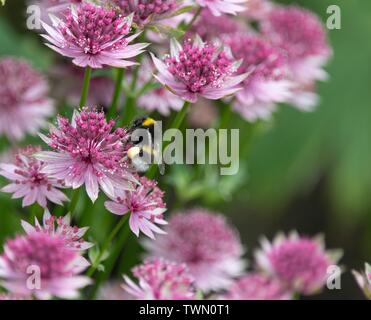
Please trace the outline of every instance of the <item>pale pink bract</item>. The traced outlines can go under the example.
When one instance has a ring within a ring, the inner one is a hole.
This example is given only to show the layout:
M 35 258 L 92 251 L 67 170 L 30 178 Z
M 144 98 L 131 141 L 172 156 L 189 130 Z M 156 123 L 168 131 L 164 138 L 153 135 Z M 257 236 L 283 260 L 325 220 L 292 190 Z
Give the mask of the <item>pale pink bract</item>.
M 235 15 L 240 12 L 242 12 L 246 10 L 246 6 L 247 0 L 195 0 L 196 3 L 202 7 L 205 8 L 209 9 L 213 15 L 218 17 L 222 15 L 223 14 L 230 14 Z

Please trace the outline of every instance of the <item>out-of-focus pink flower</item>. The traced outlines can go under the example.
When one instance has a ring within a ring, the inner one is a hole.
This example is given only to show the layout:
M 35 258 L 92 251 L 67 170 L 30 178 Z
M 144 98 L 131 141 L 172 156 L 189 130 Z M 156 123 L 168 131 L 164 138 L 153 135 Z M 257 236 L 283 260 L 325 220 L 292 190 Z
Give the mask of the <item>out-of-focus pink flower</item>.
M 124 289 L 138 300 L 190 300 L 195 299 L 195 291 L 192 285 L 193 283 L 193 278 L 188 274 L 186 265 L 173 263 L 156 257 L 155 259 L 147 260 L 143 264 L 136 267 L 132 270 L 134 277 L 138 278 L 139 284 L 134 283 L 131 279 L 126 276 L 124 278 L 126 283 L 123 286 Z
M 257 264 L 259 268 L 273 276 L 278 278 L 282 283 L 286 285 L 289 290 L 295 291 L 307 295 L 312 294 L 319 290 L 326 283 L 327 275 L 327 268 L 331 265 L 335 264 L 340 257 L 339 252 L 326 252 L 323 243 L 321 239 L 312 239 L 305 237 L 299 237 L 297 233 L 293 232 L 287 237 L 282 234 L 277 235 L 272 244 L 265 238 L 261 241 L 262 249 L 258 250 L 255 255 Z
M 295 95 L 299 95 L 306 92 L 305 88 L 317 80 L 327 80 L 327 74 L 323 67 L 330 57 L 332 52 L 327 41 L 325 28 L 319 18 L 310 11 L 294 6 L 283 7 L 279 6 L 274 8 L 262 23 L 262 32 L 274 45 L 282 49 L 286 54 L 288 58 L 288 63 L 293 81 L 298 84 L 294 91 Z M 299 99 L 294 96 L 293 103 L 302 110 L 311 110 L 316 105 L 317 99 L 308 100 L 309 96 L 306 97 L 305 102 L 301 104 Z
M 22 296 L 18 295 L 16 295 L 9 293 L 5 293 L 7 294 L 0 294 L 0 301 L 10 301 L 27 300 L 31 300 L 31 297 Z
M 237 34 L 227 38 L 226 42 L 230 47 L 234 56 L 243 61 L 238 71 L 241 73 L 251 73 L 244 81 L 242 90 L 236 93 L 236 99 L 233 104 L 233 108 L 243 116 L 247 120 L 252 122 L 261 119 L 268 120 L 276 106 L 276 103 L 285 102 L 290 98 L 293 85 L 287 78 L 288 74 L 287 70 L 286 59 L 279 49 L 273 46 L 267 41 L 255 34 Z
M 2 286 L 8 290 L 12 294 L 24 296 L 34 296 L 39 299 L 49 299 L 52 297 L 67 298 L 76 298 L 78 295 L 78 289 L 82 288 L 90 283 L 90 278 L 78 275 L 87 267 L 86 260 L 82 258 L 78 251 L 74 250 L 67 246 L 64 238 L 56 235 L 53 236 L 43 232 L 33 232 L 27 235 L 19 236 L 12 240 L 8 240 L 5 245 L 3 254 L 0 258 L 0 277 L 2 280 Z M 34 277 L 34 281 L 29 281 L 32 274 Z
M 42 24 L 47 34 L 41 35 L 51 44 L 47 44 L 50 48 L 64 56 L 73 58 L 73 63 L 81 67 L 101 68 L 105 65 L 123 68 L 137 64 L 135 61 L 123 60 L 137 56 L 142 53 L 144 48 L 149 45 L 145 43 L 139 43 L 132 45 L 128 44 L 137 37 L 140 33 L 127 37 L 130 31 L 133 17 L 132 15 L 125 17 L 116 14 L 115 10 L 108 9 L 87 3 L 83 3 L 76 7 L 72 6 L 61 20 L 55 19 L 55 27 L 50 26 L 45 23 Z
M 195 286 L 204 292 L 228 288 L 233 282 L 233 278 L 242 274 L 245 264 L 242 258 L 244 251 L 236 231 L 228 225 L 224 217 L 207 211 L 202 209 L 195 209 L 188 212 L 174 215 L 169 219 L 169 227 L 166 228 L 167 235 L 158 237 L 157 241 L 148 241 L 144 242 L 144 246 L 148 249 L 150 256 L 161 257 L 173 262 L 184 263 L 188 266 L 190 274 L 195 278 Z
M 183 100 L 177 96 L 172 93 L 164 87 L 158 87 L 150 90 L 141 95 L 138 99 L 138 106 L 142 107 L 149 111 L 157 111 L 163 115 L 168 116 L 172 110 L 178 111 L 182 108 L 183 104 Z M 151 80 L 152 76 L 154 70 L 150 60 L 146 59 L 142 61 L 141 66 L 139 73 L 138 85 L 143 86 Z
M 185 38 L 189 38 L 196 34 L 200 36 L 203 39 L 209 41 L 228 35 L 232 35 L 238 32 L 240 32 L 246 29 L 246 26 L 237 20 L 230 16 L 226 15 L 222 15 L 218 17 L 214 16 L 209 9 L 203 9 L 200 15 L 190 29 L 186 34 Z
M 242 88 L 237 87 L 246 77 L 246 74 L 235 76 L 231 75 L 236 72 L 240 62 L 235 62 L 227 56 L 226 52 L 215 46 L 204 42 L 197 35 L 193 43 L 189 40 L 184 43 L 183 47 L 174 39 L 171 40 L 171 56 L 165 58 L 164 62 L 152 55 L 152 58 L 159 73 L 155 76 L 157 80 L 172 92 L 183 99 L 192 103 L 196 103 L 198 96 L 202 96 L 208 99 L 216 100 L 235 93 Z
M 368 299 L 371 300 L 371 266 L 367 263 L 365 263 L 365 270 L 364 272 L 360 272 L 353 270 L 352 272 L 354 276 L 357 283 Z
M 0 109 L 1 113 L 0 120 L 0 134 L 6 135 L 9 140 L 21 140 L 27 134 L 36 134 L 39 129 L 47 124 L 47 118 L 53 114 L 54 110 L 53 103 L 47 96 L 48 90 L 48 85 L 44 78 L 25 61 L 19 59 L 9 58 L 0 59 L 0 77 L 1 81 L 0 92 Z
M 278 279 L 271 277 L 258 273 L 250 273 L 245 275 L 239 279 L 228 289 L 227 293 L 222 296 L 222 299 L 229 300 L 286 300 L 290 299 L 290 293 L 284 288 L 282 284 Z
M 48 200 L 63 206 L 63 202 L 68 200 L 64 193 L 56 188 L 63 188 L 63 182 L 51 177 L 41 171 L 45 168 L 45 163 L 33 157 L 33 154 L 41 151 L 41 147 L 29 146 L 28 147 L 18 150 L 14 157 L 14 163 L 0 163 L 0 175 L 3 176 L 11 181 L 11 183 L 1 189 L 2 192 L 12 193 L 13 194 L 12 198 L 23 198 L 22 205 L 25 206 L 29 206 L 36 202 L 41 206 L 45 208 Z
M 112 198 L 115 201 L 109 201 L 105 202 L 105 207 L 111 212 L 118 215 L 130 214 L 129 223 L 131 230 L 138 237 L 140 231 L 152 239 L 154 239 L 154 233 L 164 234 L 165 232 L 159 228 L 156 224 L 164 225 L 168 223 L 163 218 L 163 214 L 166 210 L 166 206 L 163 201 L 164 193 L 157 186 L 156 182 L 145 177 L 142 177 L 138 179 L 140 184 L 132 191 L 127 191 L 122 194 Z
M 116 190 L 125 189 L 131 189 L 131 181 L 135 180 L 128 168 L 122 161 L 125 154 L 125 140 L 127 136 L 126 130 L 120 128 L 113 130 L 116 121 L 111 120 L 107 123 L 104 113 L 85 108 L 80 112 L 75 111 L 71 122 L 67 119 L 61 116 L 58 117 L 58 128 L 51 126 L 48 138 L 40 133 L 40 137 L 55 151 L 45 151 L 37 153 L 35 156 L 46 164 L 43 168 L 43 172 L 54 178 L 64 181 L 65 185 L 74 189 L 78 188 L 84 184 L 88 195 L 93 202 L 98 198 L 99 191 L 99 187 L 110 197 L 115 198 Z
M 48 209 L 46 209 L 43 216 L 43 224 L 41 225 L 35 216 L 35 225 L 33 226 L 29 223 L 23 220 L 21 222 L 23 228 L 26 233 L 30 234 L 34 232 L 41 232 L 46 233 L 52 236 L 57 236 L 65 240 L 66 246 L 74 250 L 83 252 L 93 246 L 93 243 L 87 242 L 82 238 L 89 228 L 88 227 L 80 228 L 76 226 L 70 226 L 70 216 L 69 214 L 63 217 L 57 217 L 51 215 Z
M 133 21 L 136 24 L 141 27 L 150 24 L 154 24 L 159 21 L 170 18 L 179 7 L 182 1 L 174 0 L 114 0 L 113 3 L 117 5 L 123 15 L 129 15 L 132 13 L 134 14 Z
M 247 0 L 195 0 L 195 2 L 199 5 L 204 8 L 208 8 L 214 16 L 220 16 L 223 14 L 231 14 L 235 15 L 240 12 L 242 12 L 246 10 L 246 6 Z

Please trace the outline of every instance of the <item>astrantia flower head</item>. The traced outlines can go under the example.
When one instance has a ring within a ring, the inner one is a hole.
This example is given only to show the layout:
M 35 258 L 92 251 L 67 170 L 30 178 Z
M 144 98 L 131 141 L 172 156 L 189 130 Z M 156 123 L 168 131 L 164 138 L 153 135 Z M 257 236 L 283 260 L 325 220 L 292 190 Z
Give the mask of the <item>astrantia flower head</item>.
M 41 171 L 46 167 L 44 162 L 36 159 L 33 155 L 37 152 L 41 151 L 41 147 L 30 146 L 18 150 L 14 157 L 14 163 L 0 163 L 0 175 L 3 176 L 12 182 L 0 190 L 13 194 L 12 198 L 23 198 L 22 205 L 27 206 L 37 203 L 43 207 L 47 207 L 47 200 L 63 206 L 63 201 L 68 201 L 68 199 L 63 192 L 57 189 L 63 187 L 63 182 L 49 176 Z
M 43 22 L 43 26 L 47 34 L 42 36 L 50 42 L 49 47 L 64 56 L 73 58 L 73 63 L 81 67 L 101 68 L 105 65 L 124 68 L 137 63 L 123 59 L 131 58 L 143 52 L 143 49 L 149 44 L 141 43 L 130 45 L 128 44 L 140 34 L 137 34 L 127 37 L 130 31 L 132 22 L 132 15 L 125 17 L 118 15 L 113 9 L 109 9 L 86 3 L 80 5 L 71 7 L 61 20 L 55 18 L 54 27 L 48 25 Z
M 222 296 L 222 299 L 229 300 L 286 300 L 290 299 L 290 295 L 279 280 L 273 277 L 258 273 L 249 273 L 234 282 L 230 288 L 228 289 L 227 293 Z
M 355 278 L 357 283 L 368 299 L 371 299 L 371 266 L 367 263 L 365 263 L 365 270 L 364 272 L 360 272 L 353 270 L 353 274 Z
M 246 10 L 246 6 L 247 0 L 195 0 L 197 4 L 204 8 L 207 8 L 211 11 L 214 16 L 220 16 L 223 14 L 231 14 L 235 15 L 239 12 L 244 12 L 242 11 Z
M 41 225 L 35 216 L 35 225 L 33 226 L 29 223 L 23 220 L 22 221 L 22 226 L 24 230 L 28 235 L 34 232 L 43 232 L 48 234 L 52 236 L 57 236 L 65 240 L 66 246 L 74 250 L 80 251 L 84 251 L 92 247 L 94 245 L 91 243 L 86 241 L 82 238 L 87 231 L 89 227 L 80 228 L 70 225 L 70 214 L 63 217 L 57 217 L 51 215 L 48 209 L 46 209 L 43 216 L 43 224 Z
M 249 77 L 243 82 L 243 89 L 236 93 L 236 100 L 233 105 L 233 108 L 249 121 L 255 121 L 259 119 L 268 119 L 274 110 L 276 103 L 284 102 L 289 99 L 293 85 L 288 79 L 286 60 L 282 52 L 267 41 L 259 36 L 254 34 L 237 34 L 227 38 L 226 42 L 230 47 L 234 56 L 243 61 L 238 71 L 241 73 L 250 73 Z
M 71 122 L 66 118 L 59 116 L 57 121 L 58 127 L 51 127 L 48 137 L 40 135 L 45 142 L 56 151 L 52 152 L 47 151 L 38 153 L 34 155 L 45 163 L 43 172 L 54 178 L 64 181 L 65 185 L 74 189 L 78 188 L 84 184 L 88 195 L 93 202 L 97 199 L 99 192 L 99 186 L 109 197 L 115 197 L 116 189 L 130 189 L 131 185 L 130 181 L 134 179 L 127 167 L 122 161 L 125 153 L 125 141 L 127 134 L 125 130 L 121 128 L 113 130 L 116 121 L 111 120 L 107 123 L 104 113 L 85 108 L 80 112 L 75 112 Z
M 139 283 L 135 284 L 132 280 L 125 276 L 124 277 L 126 283 L 122 286 L 125 290 L 139 300 L 189 300 L 195 298 L 195 291 L 192 285 L 193 283 L 193 278 L 188 274 L 186 264 L 178 264 L 158 258 L 150 260 L 146 260 L 143 265 L 135 267 L 132 271 L 134 276 L 138 279 Z
M 170 17 L 174 14 L 175 10 L 179 8 L 180 1 L 176 0 L 114 0 L 113 3 L 117 5 L 120 9 L 123 15 L 128 15 L 132 13 L 134 14 L 133 18 L 133 22 L 137 25 L 141 27 L 148 24 L 152 24 L 160 20 L 166 19 Z
M 245 264 L 242 258 L 244 251 L 239 239 L 237 232 L 228 225 L 224 217 L 207 211 L 202 209 L 195 209 L 186 213 L 176 214 L 170 218 L 166 236 L 161 236 L 155 241 L 147 241 L 143 244 L 148 249 L 151 256 L 162 257 L 166 259 L 180 263 L 184 263 L 188 266 L 190 273 L 195 279 L 195 285 L 204 292 L 226 288 L 233 282 L 233 278 L 239 276 L 243 271 Z
M 12 58 L 4 58 L 0 60 L 0 77 L 1 81 L 0 92 L 0 110 L 1 114 L 0 121 L 0 134 L 5 135 L 11 140 L 20 140 L 27 134 L 36 134 L 41 127 L 45 126 L 47 122 L 47 118 L 53 114 L 54 109 L 52 101 L 47 97 L 48 89 L 48 85 L 44 78 L 25 61 Z
M 33 232 L 24 236 L 18 236 L 14 239 L 6 242 L 3 255 L 0 258 L 0 277 L 2 280 L 2 286 L 6 288 L 10 293 L 25 296 L 34 296 L 39 299 L 48 299 L 54 296 L 62 298 L 75 298 L 79 295 L 77 290 L 91 283 L 88 277 L 78 275 L 87 267 L 86 260 L 82 260 L 80 254 L 76 251 L 67 246 L 65 240 L 61 237 L 57 236 L 53 236 L 43 232 Z M 30 272 L 40 277 L 36 281 L 34 286 L 29 286 Z
M 265 36 L 275 45 L 281 48 L 286 54 L 288 58 L 288 64 L 290 68 L 292 79 L 297 83 L 300 90 L 296 90 L 296 96 L 300 93 L 306 85 L 311 84 L 317 80 L 327 80 L 327 74 L 323 68 L 324 65 L 328 60 L 331 55 L 331 50 L 327 41 L 325 28 L 318 17 L 309 11 L 295 6 L 283 7 L 278 6 L 273 9 L 262 24 L 262 30 Z M 300 99 L 296 105 L 303 110 L 309 110 L 315 105 L 316 99 L 312 103 L 300 104 Z
M 313 239 L 306 237 L 299 237 L 298 234 L 293 232 L 287 237 L 281 234 L 274 239 L 273 243 L 269 243 L 267 239 L 262 239 L 262 249 L 256 252 L 256 260 L 258 267 L 276 277 L 289 288 L 287 289 L 308 295 L 312 294 L 319 290 L 326 283 L 327 275 L 327 268 L 331 265 L 335 264 L 340 257 L 339 252 L 326 252 L 321 239 Z
M 246 78 L 246 74 L 235 76 L 231 75 L 236 72 L 240 62 L 235 62 L 228 56 L 226 52 L 221 50 L 217 46 L 203 42 L 197 35 L 193 43 L 189 40 L 185 41 L 183 47 L 174 39 L 171 40 L 171 55 L 165 58 L 164 62 L 152 55 L 154 63 L 159 72 L 155 77 L 162 84 L 172 92 L 183 99 L 192 103 L 196 103 L 198 96 L 202 96 L 208 99 L 216 100 L 228 95 L 232 95 L 240 89 L 237 85 Z
M 162 114 L 166 116 L 170 114 L 171 110 L 179 111 L 183 105 L 183 100 L 179 97 L 175 95 L 165 88 L 161 86 L 162 87 L 152 89 L 147 91 L 138 98 L 138 106 L 142 107 L 149 111 L 157 111 Z M 144 85 L 148 83 L 152 78 L 153 68 L 150 61 L 148 59 L 144 59 L 141 64 L 141 67 L 139 71 L 139 80 L 138 78 L 139 85 Z
M 156 224 L 164 225 L 168 223 L 163 218 L 163 214 L 166 210 L 166 206 L 163 200 L 164 194 L 157 186 L 156 182 L 145 177 L 139 178 L 139 184 L 134 190 L 126 192 L 113 198 L 114 201 L 107 201 L 104 206 L 111 212 L 118 215 L 130 214 L 129 223 L 131 229 L 134 234 L 138 236 L 140 231 L 152 239 L 154 238 L 154 233 L 164 234 L 165 232 L 160 229 Z

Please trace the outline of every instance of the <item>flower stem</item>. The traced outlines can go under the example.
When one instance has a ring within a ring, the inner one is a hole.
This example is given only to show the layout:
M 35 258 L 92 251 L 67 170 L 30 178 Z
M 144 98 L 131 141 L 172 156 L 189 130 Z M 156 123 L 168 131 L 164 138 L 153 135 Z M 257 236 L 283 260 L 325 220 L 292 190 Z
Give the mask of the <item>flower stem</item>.
M 104 273 L 102 271 L 97 277 L 95 283 L 90 295 L 90 299 L 95 299 L 96 297 L 97 292 L 102 282 L 103 283 L 109 277 L 115 265 L 118 258 L 119 258 L 126 241 L 130 233 L 129 223 L 128 225 L 128 223 L 124 225 L 123 229 L 114 245 L 113 249 L 110 254 L 110 256 L 107 260 L 105 264 L 105 268 Z
M 175 129 L 179 129 L 183 121 L 190 106 L 191 105 L 190 102 L 186 101 L 185 101 L 182 108 L 176 115 L 176 116 L 170 126 L 170 128 Z
M 222 102 L 221 100 L 218 104 L 220 109 L 221 109 L 220 121 L 219 122 L 218 129 L 226 129 L 228 126 L 229 125 L 232 114 L 232 110 L 230 105 Z
M 91 67 L 87 66 L 85 70 L 84 78 L 83 83 L 83 87 L 82 89 L 80 102 L 79 106 L 81 107 L 85 106 L 87 99 L 89 90 L 91 75 L 92 71 Z
M 68 208 L 68 210 L 71 216 L 72 217 L 74 213 L 79 200 L 80 194 L 80 192 L 81 188 L 77 188 L 79 189 L 72 190 L 72 196 L 70 204 Z
M 130 215 L 130 211 L 123 216 L 119 222 L 111 232 L 104 242 L 100 251 L 97 258 L 93 263 L 91 267 L 89 268 L 87 272 L 87 276 L 91 277 L 94 273 L 98 267 L 103 256 L 112 241 L 117 234 L 123 226 L 128 220 Z M 124 241 L 127 238 L 125 237 Z
M 191 20 L 184 28 L 184 32 L 187 32 L 192 26 L 197 19 L 200 15 L 202 11 L 202 7 L 199 7 L 196 12 L 192 19 Z
M 124 72 L 126 71 L 122 68 L 118 68 L 120 69 L 117 69 L 116 80 L 115 87 L 113 95 L 112 101 L 109 112 L 109 118 L 111 118 L 115 117 L 117 109 L 117 107 L 121 93 L 122 87 L 122 83 L 124 76 Z

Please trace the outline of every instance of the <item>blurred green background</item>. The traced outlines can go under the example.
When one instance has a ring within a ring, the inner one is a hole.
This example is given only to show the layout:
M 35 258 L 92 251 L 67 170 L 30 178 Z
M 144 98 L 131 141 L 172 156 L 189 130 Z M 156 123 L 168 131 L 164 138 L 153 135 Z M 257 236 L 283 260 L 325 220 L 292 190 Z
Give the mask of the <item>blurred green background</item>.
M 282 106 L 276 115 L 273 123 L 269 124 L 263 134 L 256 136 L 250 148 L 246 175 L 240 176 L 242 185 L 231 199 L 216 207 L 230 216 L 233 223 L 239 228 L 243 240 L 247 247 L 249 256 L 257 245 L 259 237 L 264 234 L 271 238 L 277 231 L 294 229 L 307 234 L 325 233 L 327 247 L 344 249 L 343 265 L 347 268 L 342 280 L 342 290 L 326 291 L 312 298 L 358 299 L 364 297 L 348 271 L 353 268 L 360 269 L 365 261 L 371 262 L 371 67 L 371 2 L 364 0 L 303 0 L 299 1 L 281 1 L 287 3 L 297 3 L 314 11 L 326 21 L 327 15 L 326 10 L 329 5 L 336 4 L 341 8 L 342 25 L 340 30 L 329 30 L 329 38 L 334 50 L 334 56 L 327 69 L 331 80 L 319 84 L 320 104 L 314 113 L 302 113 L 289 106 Z M 26 30 L 24 0 L 8 0 L 6 6 L 0 8 L 0 56 L 7 55 L 27 57 L 36 67 L 46 71 L 50 68 L 54 55 L 41 42 L 37 34 Z M 0 243 L 17 229 L 20 215 L 14 216 L 14 203 L 10 201 L 8 195 L 0 193 Z

